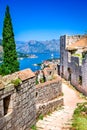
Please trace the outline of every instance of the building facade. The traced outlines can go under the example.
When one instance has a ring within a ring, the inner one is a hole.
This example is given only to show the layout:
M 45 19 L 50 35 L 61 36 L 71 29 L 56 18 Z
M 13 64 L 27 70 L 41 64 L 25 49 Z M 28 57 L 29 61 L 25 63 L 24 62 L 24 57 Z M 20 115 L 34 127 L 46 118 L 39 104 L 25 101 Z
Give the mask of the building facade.
M 86 70 L 87 66 L 87 54 L 86 56 L 87 50 L 87 36 L 78 35 L 72 36 L 67 36 L 65 35 L 60 37 L 60 75 L 67 80 L 71 82 L 72 85 L 76 87 L 76 89 L 77 89 L 82 92 L 86 95 L 87 95 L 87 68 Z

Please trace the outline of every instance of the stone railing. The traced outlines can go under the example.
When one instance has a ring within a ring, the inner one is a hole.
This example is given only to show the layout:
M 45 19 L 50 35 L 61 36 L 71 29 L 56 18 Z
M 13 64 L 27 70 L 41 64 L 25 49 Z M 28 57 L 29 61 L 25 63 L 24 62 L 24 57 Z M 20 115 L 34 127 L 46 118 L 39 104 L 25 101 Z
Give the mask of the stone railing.
M 60 77 L 58 76 L 57 78 L 51 81 L 48 81 L 44 83 L 40 84 L 36 86 L 36 102 L 37 114 L 37 118 L 38 116 L 39 118 L 40 114 L 44 115 L 55 110 L 56 108 L 62 105 L 63 105 L 62 90 L 62 81 Z

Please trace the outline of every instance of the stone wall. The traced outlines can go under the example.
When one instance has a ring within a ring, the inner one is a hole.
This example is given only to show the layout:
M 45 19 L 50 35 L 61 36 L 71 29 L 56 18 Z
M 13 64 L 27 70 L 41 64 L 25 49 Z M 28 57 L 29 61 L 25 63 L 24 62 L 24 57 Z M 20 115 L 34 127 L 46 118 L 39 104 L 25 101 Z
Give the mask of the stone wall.
M 37 116 L 38 118 L 40 114 L 44 115 L 48 113 L 53 111 L 54 110 L 59 106 L 63 105 L 62 90 L 62 81 L 60 77 L 58 76 L 57 78 L 51 81 L 48 81 L 44 83 L 40 84 L 36 86 L 36 104 L 37 112 Z
M 73 86 L 75 86 L 76 90 L 77 88 L 78 90 L 86 95 L 87 95 L 87 54 L 85 58 L 86 59 L 81 59 L 81 62 L 78 57 L 71 56 L 71 62 L 70 59 L 70 53 L 67 49 L 67 46 L 71 44 L 72 44 L 77 41 L 82 37 L 84 36 L 82 35 L 69 36 L 63 35 L 65 36 L 61 36 L 60 39 L 60 75 L 67 80 L 69 80 L 69 75 L 68 68 L 72 69 L 71 70 L 71 75 L 70 79 L 71 77 L 70 81 Z M 81 55 L 83 50 L 80 47 L 77 52 L 79 52 L 79 55 L 81 52 Z M 79 80 L 80 76 L 82 78 L 82 82 L 80 85 Z
M 85 91 L 84 94 L 87 95 L 87 53 L 84 60 L 83 58 L 82 67 L 82 87 L 84 90 Z
M 79 58 L 77 57 L 71 57 L 71 66 L 70 64 L 71 72 L 71 84 L 75 86 L 78 86 L 79 84 L 79 77 L 80 73 L 79 64 Z
M 71 36 L 63 35 L 65 36 L 61 36 L 60 39 L 60 72 L 61 76 L 65 78 L 67 81 L 68 79 L 68 65 L 69 59 L 70 57 L 68 56 L 70 56 L 69 53 L 66 48 L 67 48 L 68 45 L 72 44 L 81 38 L 83 36 L 77 35 Z
M 2 78 L 0 84 L 0 130 L 29 130 L 32 125 L 35 124 L 36 120 L 36 112 L 35 95 L 35 75 L 30 71 L 32 70 L 26 69 L 28 70 L 21 71 L 12 75 L 9 75 Z M 11 84 L 11 80 L 13 79 L 17 79 L 20 78 L 22 82 L 21 83 L 21 84 L 16 87 L 14 87 L 14 84 Z
M 86 95 L 87 97 L 87 54 L 86 56 L 82 61 L 82 66 L 80 66 L 79 62 L 79 58 L 77 57 L 73 57 L 72 55 L 71 59 L 71 63 L 68 64 L 68 66 L 71 70 L 71 78 L 70 83 L 78 90 L 82 93 Z M 82 79 L 81 83 L 82 81 L 81 85 L 79 81 L 79 76 L 83 77 L 82 78 Z

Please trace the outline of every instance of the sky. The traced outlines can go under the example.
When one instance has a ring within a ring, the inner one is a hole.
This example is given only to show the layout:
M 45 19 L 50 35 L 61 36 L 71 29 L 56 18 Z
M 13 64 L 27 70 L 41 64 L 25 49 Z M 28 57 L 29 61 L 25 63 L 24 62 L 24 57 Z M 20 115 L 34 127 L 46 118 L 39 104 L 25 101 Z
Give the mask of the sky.
M 10 8 L 10 12 L 12 20 L 15 37 L 15 40 L 20 41 L 39 40 L 46 40 L 57 39 L 61 36 L 59 35 L 63 35 L 67 34 L 68 35 L 83 34 L 86 32 L 87 28 L 87 0 L 0 0 L 0 38 L 2 38 L 3 23 L 5 12 L 6 7 L 8 4 Z

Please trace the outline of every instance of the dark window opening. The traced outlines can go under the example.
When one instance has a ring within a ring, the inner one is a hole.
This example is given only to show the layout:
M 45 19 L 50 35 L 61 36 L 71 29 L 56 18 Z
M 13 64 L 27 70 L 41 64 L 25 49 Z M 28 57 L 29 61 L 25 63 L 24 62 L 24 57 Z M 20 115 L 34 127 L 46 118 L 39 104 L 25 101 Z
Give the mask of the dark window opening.
M 38 92 L 36 92 L 36 98 L 38 96 Z
M 4 115 L 8 114 L 8 113 L 12 111 L 10 110 L 12 110 L 10 106 L 11 104 L 10 100 L 11 96 L 12 95 L 8 96 L 3 99 L 4 107 Z
M 71 74 L 72 70 L 71 72 L 71 68 L 67 67 L 69 68 L 67 69 L 69 74 Z
M 71 72 L 72 74 L 71 68 L 69 68 L 67 69 L 69 74 L 68 79 L 68 81 L 71 81 Z
M 52 73 L 53 72 L 49 72 L 50 76 Z
M 79 76 L 79 84 L 82 85 L 82 76 Z
M 62 66 L 61 78 L 62 76 L 63 78 L 64 72 L 64 66 Z

